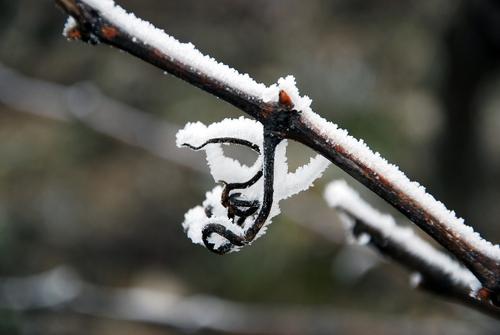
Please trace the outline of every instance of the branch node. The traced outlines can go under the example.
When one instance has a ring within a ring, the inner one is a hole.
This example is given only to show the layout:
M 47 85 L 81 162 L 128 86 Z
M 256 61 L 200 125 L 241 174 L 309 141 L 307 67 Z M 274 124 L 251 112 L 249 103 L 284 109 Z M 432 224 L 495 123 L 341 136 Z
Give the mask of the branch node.
M 70 40 L 82 40 L 82 34 L 78 26 L 74 26 L 76 27 L 71 28 L 66 31 L 65 32 L 65 36 Z
M 289 108 L 287 109 L 291 109 L 295 106 L 294 105 L 291 98 L 290 97 L 284 90 L 280 90 L 279 93 L 279 103 L 283 106 Z
M 101 28 L 101 32 L 104 37 L 110 40 L 114 38 L 119 34 L 118 30 L 114 27 L 109 25 L 105 25 Z

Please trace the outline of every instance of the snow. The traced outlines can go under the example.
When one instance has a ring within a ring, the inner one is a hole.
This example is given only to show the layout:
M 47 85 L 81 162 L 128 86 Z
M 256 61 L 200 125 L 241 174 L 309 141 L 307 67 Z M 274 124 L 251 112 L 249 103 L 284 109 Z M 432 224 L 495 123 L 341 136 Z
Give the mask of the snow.
M 77 27 L 77 23 L 75 19 L 74 18 L 70 16 L 67 20 L 63 29 L 63 36 L 68 37 L 69 37 L 69 35 L 70 31 L 76 27 Z
M 409 280 L 410 278 L 410 286 L 413 288 L 417 288 L 422 282 L 422 276 L 420 273 L 416 272 L 415 272 L 411 274 Z
M 240 236 L 244 233 L 243 229 L 227 218 L 227 211 L 221 204 L 221 195 L 223 190 L 221 186 L 216 186 L 214 189 L 206 193 L 206 198 L 202 205 L 203 206 L 197 206 L 189 210 L 185 215 L 185 219 L 182 225 L 188 237 L 193 243 L 205 246 L 202 240 L 202 231 L 205 226 L 210 223 L 220 224 L 223 225 L 230 230 Z M 213 234 L 208 241 L 214 244 L 216 249 L 225 243 L 225 239 L 219 235 Z M 204 208 L 211 207 L 213 215 L 211 218 L 207 218 Z
M 301 113 L 302 120 L 325 135 L 331 144 L 340 146 L 359 163 L 371 169 L 390 183 L 394 188 L 413 200 L 425 210 L 435 217 L 439 222 L 447 227 L 451 233 L 459 236 L 475 247 L 479 251 L 491 258 L 500 261 L 500 246 L 485 240 L 469 226 L 465 225 L 463 219 L 459 218 L 431 195 L 426 192 L 425 188 L 416 182 L 410 181 L 406 175 L 396 166 L 389 163 L 376 152 L 374 153 L 362 140 L 358 140 L 349 135 L 347 131 L 328 121 L 312 111 L 310 98 L 306 96 L 301 96 L 292 75 L 279 79 L 277 83 L 269 86 L 256 82 L 247 74 L 242 74 L 226 65 L 218 62 L 214 59 L 201 53 L 190 43 L 182 43 L 146 21 L 139 19 L 133 14 L 128 13 L 111 0 L 81 0 L 85 3 L 99 11 L 103 17 L 119 27 L 132 36 L 136 42 L 153 46 L 174 60 L 179 62 L 197 72 L 202 73 L 224 84 L 227 90 L 233 90 L 241 92 L 252 98 L 268 102 L 277 102 L 280 90 L 285 90 L 292 100 L 295 110 Z M 216 157 L 221 157 L 221 153 L 215 150 L 210 161 L 214 162 Z M 70 20 L 66 27 L 70 27 L 75 23 Z M 296 192 L 298 189 L 291 189 L 287 192 Z M 234 164 L 232 169 L 238 170 Z M 218 170 L 212 166 L 211 170 Z M 224 177 L 218 174 L 218 178 Z
M 298 168 L 295 172 L 286 174 L 286 179 L 283 183 L 283 191 L 280 189 L 277 190 L 282 192 L 278 194 L 280 198 L 286 199 L 305 190 L 307 190 L 319 176 L 321 176 L 322 172 L 329 166 L 330 162 L 321 155 L 316 155 L 310 159 L 309 163 L 305 165 Z
M 357 239 L 357 243 L 361 245 L 368 245 L 368 244 L 371 240 L 371 238 L 369 234 L 363 233 L 359 235 Z
M 443 252 L 439 251 L 415 234 L 411 228 L 407 227 L 398 226 L 392 216 L 380 213 L 363 200 L 356 191 L 349 187 L 345 181 L 339 180 L 330 183 L 327 187 L 324 195 L 327 202 L 331 207 L 339 208 L 359 219 L 369 226 L 374 228 L 381 232 L 385 237 L 394 241 L 409 252 L 433 266 L 440 268 L 452 278 L 455 282 L 465 285 L 475 291 L 481 287 L 480 283 L 472 273 Z M 346 223 L 346 227 L 350 230 L 353 226 L 352 218 Z
M 177 133 L 176 139 L 176 143 L 178 147 L 188 144 L 194 147 L 199 147 L 211 139 L 218 138 L 236 138 L 250 142 L 258 145 L 261 153 L 263 150 L 263 130 L 262 123 L 242 117 L 238 119 L 226 119 L 220 122 L 214 123 L 207 127 L 202 122 L 189 123 Z M 260 168 L 262 162 L 260 158 L 250 167 L 242 164 L 238 161 L 224 155 L 223 149 L 221 144 L 211 144 L 202 149 L 206 151 L 207 157 L 207 161 L 210 168 L 210 171 L 216 182 L 224 181 L 228 183 L 244 182 L 248 180 L 256 174 Z
M 259 231 L 257 238 L 263 235 L 274 217 L 280 213 L 279 202 L 311 187 L 314 181 L 321 176 L 325 169 L 330 165 L 329 161 L 320 155 L 316 155 L 305 165 L 290 174 L 288 167 L 286 151 L 288 142 L 284 140 L 277 145 L 275 152 L 274 187 L 273 205 L 269 216 L 263 228 Z M 199 147 L 211 139 L 218 138 L 235 138 L 247 141 L 258 146 L 261 153 L 263 152 L 263 126 L 258 122 L 242 117 L 238 119 L 227 119 L 207 126 L 199 122 L 188 124 L 177 133 L 176 143 L 179 147 L 184 146 Z M 202 239 L 202 230 L 208 223 L 218 223 L 223 225 L 228 229 L 241 236 L 250 228 L 256 217 L 257 213 L 247 218 L 242 227 L 235 224 L 227 218 L 227 210 L 221 203 L 222 186 L 217 186 L 212 191 L 207 193 L 203 204 L 192 209 L 186 214 L 183 226 L 188 236 L 194 243 L 204 245 Z M 245 182 L 251 179 L 263 166 L 262 154 L 252 166 L 247 166 L 232 158 L 225 156 L 221 143 L 209 143 L 199 150 L 205 150 L 211 174 L 216 182 L 235 183 Z M 245 189 L 233 190 L 241 194 L 241 197 L 247 200 L 257 200 L 262 204 L 263 196 L 263 178 L 260 178 L 255 184 Z M 214 242 L 217 248 L 224 243 L 224 238 L 213 235 Z M 203 208 L 212 207 L 212 216 L 208 218 Z

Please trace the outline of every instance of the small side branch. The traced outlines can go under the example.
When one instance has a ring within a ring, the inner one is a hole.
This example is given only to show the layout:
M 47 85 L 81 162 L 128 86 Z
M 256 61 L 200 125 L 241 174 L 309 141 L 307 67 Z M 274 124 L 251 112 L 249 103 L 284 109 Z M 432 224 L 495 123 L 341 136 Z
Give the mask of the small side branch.
M 439 295 L 449 298 L 487 313 L 500 319 L 500 308 L 494 305 L 485 295 L 486 293 L 477 279 L 472 273 L 447 255 L 433 247 L 430 243 L 417 236 L 411 228 L 397 225 L 393 217 L 389 215 L 380 213 L 363 200 L 360 196 L 343 181 L 336 181 L 329 184 L 325 192 L 325 197 L 328 203 L 339 211 L 343 222 L 347 231 L 360 241 L 365 242 L 383 255 L 391 259 L 414 273 L 416 280 L 415 284 L 419 287 Z

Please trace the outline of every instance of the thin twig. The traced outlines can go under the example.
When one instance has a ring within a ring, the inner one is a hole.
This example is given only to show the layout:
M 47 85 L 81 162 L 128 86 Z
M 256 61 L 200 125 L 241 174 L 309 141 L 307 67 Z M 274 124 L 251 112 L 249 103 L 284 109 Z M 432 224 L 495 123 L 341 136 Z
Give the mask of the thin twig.
M 352 189 L 343 181 L 330 182 L 325 191 L 326 201 L 340 212 L 340 218 L 343 222 L 348 235 L 352 235 L 362 244 L 367 243 L 380 253 L 413 272 L 416 279 L 414 283 L 418 287 L 459 302 L 482 311 L 500 319 L 500 308 L 485 300 L 481 291 L 478 295 L 476 290 L 480 289 L 479 282 L 472 273 L 447 255 L 433 247 L 430 243 L 418 237 L 411 228 L 398 225 L 392 216 L 380 213 L 366 202 Z
M 398 264 L 414 272 L 419 278 L 415 284 L 420 288 L 427 290 L 435 294 L 448 298 L 486 313 L 500 320 L 500 308 L 487 301 L 483 301 L 482 294 L 477 294 L 468 287 L 456 282 L 445 272 L 439 267 L 431 265 L 425 260 L 410 252 L 395 240 L 386 236 L 380 231 L 369 225 L 364 221 L 358 218 L 353 213 L 345 211 L 345 214 L 350 216 L 354 221 L 353 234 L 358 237 L 366 233 L 370 238 L 368 243 L 376 249 L 383 255 L 393 260 Z

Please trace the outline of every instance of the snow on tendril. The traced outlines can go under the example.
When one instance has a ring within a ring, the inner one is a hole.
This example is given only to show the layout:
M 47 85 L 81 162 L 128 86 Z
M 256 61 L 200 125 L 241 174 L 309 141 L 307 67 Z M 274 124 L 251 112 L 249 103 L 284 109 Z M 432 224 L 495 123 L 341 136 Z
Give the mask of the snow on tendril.
M 329 161 L 320 155 L 311 158 L 309 162 L 292 173 L 288 171 L 286 149 L 288 140 L 276 140 L 265 134 L 262 123 L 242 117 L 238 119 L 228 119 L 206 126 L 200 122 L 190 123 L 177 133 L 177 145 L 205 151 L 210 172 L 216 182 L 220 184 L 206 194 L 206 198 L 202 205 L 194 207 L 186 213 L 183 226 L 188 236 L 194 243 L 206 246 L 211 251 L 222 254 L 238 250 L 264 234 L 271 220 L 280 213 L 279 202 L 310 187 L 329 165 Z M 221 145 L 235 144 L 248 147 L 259 155 L 256 160 L 250 167 L 236 160 L 225 155 Z

